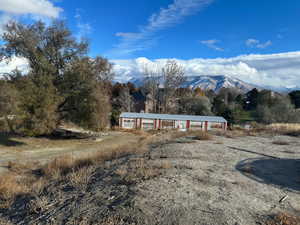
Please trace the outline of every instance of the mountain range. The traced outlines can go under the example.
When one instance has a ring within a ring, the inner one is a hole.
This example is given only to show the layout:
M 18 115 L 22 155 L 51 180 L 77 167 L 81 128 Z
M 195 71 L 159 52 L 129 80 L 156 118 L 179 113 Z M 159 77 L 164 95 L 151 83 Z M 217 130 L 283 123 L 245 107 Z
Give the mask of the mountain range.
M 193 89 L 200 88 L 203 90 L 212 90 L 216 92 L 217 92 L 223 88 L 234 88 L 242 92 L 247 92 L 253 89 L 253 88 L 262 89 L 262 88 L 257 86 L 257 85 L 250 84 L 241 80 L 224 75 L 217 75 L 213 76 L 209 75 L 200 75 L 196 76 L 187 76 L 183 84 L 182 83 L 182 87 L 189 88 Z M 141 77 L 137 77 L 139 78 L 132 78 L 128 80 L 130 82 L 134 84 L 134 85 L 138 87 L 142 86 L 145 81 L 145 78 Z M 160 86 L 163 86 L 163 81 L 162 77 L 159 78 Z
M 288 87 L 276 87 L 265 85 L 266 86 L 261 86 L 249 83 L 233 77 L 225 75 L 193 75 L 189 76 L 186 76 L 185 82 L 182 85 L 182 87 L 189 88 L 193 89 L 200 88 L 204 90 L 212 90 L 217 92 L 223 88 L 233 88 L 238 90 L 244 93 L 249 91 L 253 89 L 253 88 L 257 88 L 258 90 L 267 89 L 274 91 L 283 93 L 287 93 L 294 90 L 300 90 L 300 87 L 286 88 Z M 125 83 L 130 82 L 134 84 L 135 86 L 140 87 L 144 84 L 145 78 L 141 76 L 132 77 L 127 79 L 116 79 L 115 82 Z M 163 85 L 163 80 L 160 76 L 159 80 L 161 88 Z

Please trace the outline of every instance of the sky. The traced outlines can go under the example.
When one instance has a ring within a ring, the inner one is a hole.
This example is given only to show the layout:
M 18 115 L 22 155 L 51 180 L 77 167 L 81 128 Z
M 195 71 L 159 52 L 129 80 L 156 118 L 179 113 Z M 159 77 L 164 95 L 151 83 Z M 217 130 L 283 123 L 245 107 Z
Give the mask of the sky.
M 105 57 L 115 64 L 114 68 L 117 77 L 128 78 L 140 75 L 144 65 L 162 65 L 169 59 L 176 59 L 185 69 L 187 75 L 226 75 L 235 77 L 254 84 L 269 86 L 300 87 L 300 1 L 296 0 L 108 0 L 87 0 L 83 1 L 75 0 L 0 0 L 0 33 L 4 32 L 2 26 L 10 20 L 16 20 L 29 24 L 40 19 L 49 24 L 52 19 L 60 19 L 65 20 L 77 39 L 87 37 L 90 41 L 90 56 L 100 55 Z M 9 65 L 0 61 L 0 72 L 8 71 L 17 66 L 24 67 L 24 59 L 14 59 Z

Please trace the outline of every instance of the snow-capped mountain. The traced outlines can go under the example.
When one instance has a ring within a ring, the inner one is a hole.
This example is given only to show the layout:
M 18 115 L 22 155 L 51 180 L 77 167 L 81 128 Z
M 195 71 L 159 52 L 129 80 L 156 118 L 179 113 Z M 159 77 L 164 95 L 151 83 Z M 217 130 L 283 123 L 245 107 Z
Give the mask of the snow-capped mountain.
M 187 76 L 185 81 L 182 86 L 183 87 L 187 87 L 193 89 L 198 88 L 198 87 L 204 90 L 212 90 L 216 92 L 223 88 L 234 88 L 241 91 L 242 92 L 247 92 L 255 88 L 261 89 L 261 88 L 255 85 L 247 83 L 239 79 L 223 75 L 209 76 L 211 75 L 200 75 L 196 76 Z M 128 81 L 138 86 L 142 86 L 145 80 L 142 76 L 138 78 L 133 78 Z M 160 78 L 160 82 L 162 86 L 162 78 Z

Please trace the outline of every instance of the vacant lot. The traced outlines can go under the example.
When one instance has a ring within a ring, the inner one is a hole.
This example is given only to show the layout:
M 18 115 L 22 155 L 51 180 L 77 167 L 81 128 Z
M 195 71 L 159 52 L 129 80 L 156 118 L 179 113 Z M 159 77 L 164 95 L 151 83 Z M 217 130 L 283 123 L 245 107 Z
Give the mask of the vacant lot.
M 234 225 L 241 224 L 253 225 L 262 223 L 265 215 L 271 215 L 281 211 L 286 211 L 300 215 L 300 138 L 281 136 L 275 137 L 247 137 L 231 138 L 217 137 L 211 141 L 195 141 L 191 143 L 185 143 L 186 139 L 158 147 L 152 151 L 151 157 L 154 161 L 170 161 L 173 166 L 167 173 L 154 180 L 149 180 L 138 185 L 135 202 L 137 207 L 155 221 L 165 221 L 160 224 L 230 224 Z M 289 143 L 284 145 L 272 144 L 280 141 Z M 287 195 L 284 202 L 279 201 Z
M 112 225 L 127 224 L 179 225 L 202 224 L 220 225 L 224 224 L 233 225 L 248 225 L 265 224 L 276 225 L 276 223 L 266 223 L 270 216 L 279 212 L 283 212 L 293 215 L 300 215 L 300 139 L 295 137 L 281 136 L 253 136 L 230 138 L 214 136 L 212 140 L 196 140 L 192 137 L 183 137 L 163 142 L 164 137 L 160 135 L 160 142 L 150 144 L 149 150 L 144 153 L 128 155 L 91 166 L 55 179 L 51 178 L 51 182 L 37 192 L 17 197 L 12 203 L 10 207 L 0 209 L 0 223 L 11 224 L 92 224 Z M 110 144 L 115 143 L 121 138 L 134 143 L 136 135 L 126 133 L 107 140 Z M 277 223 L 281 224 L 298 225 L 294 223 Z M 78 149 L 83 146 L 79 144 Z

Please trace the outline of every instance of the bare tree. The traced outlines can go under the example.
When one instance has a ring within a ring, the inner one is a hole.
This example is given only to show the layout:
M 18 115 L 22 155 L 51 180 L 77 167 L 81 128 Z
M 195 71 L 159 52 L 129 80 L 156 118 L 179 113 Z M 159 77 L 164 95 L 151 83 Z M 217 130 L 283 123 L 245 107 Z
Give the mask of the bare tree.
M 130 91 L 128 87 L 126 86 L 121 90 L 120 95 L 118 99 L 118 103 L 120 106 L 121 111 L 130 112 L 134 111 L 134 103 L 133 98 L 130 94 Z
M 176 104 L 175 103 L 176 94 L 176 90 L 181 87 L 185 80 L 185 75 L 183 67 L 179 65 L 176 61 L 170 59 L 162 69 L 162 73 L 163 83 L 164 88 L 162 100 L 162 111 L 163 113 L 167 113 L 171 111 L 172 105 Z
M 155 113 L 158 112 L 159 100 L 159 96 L 160 80 L 161 78 L 160 73 L 160 69 L 159 71 L 158 67 L 154 67 L 151 65 L 144 65 L 143 70 L 143 74 L 144 78 L 143 87 L 146 92 L 146 94 L 149 94 L 151 98 L 150 99 L 152 102 L 153 109 L 149 111 L 151 111 Z

